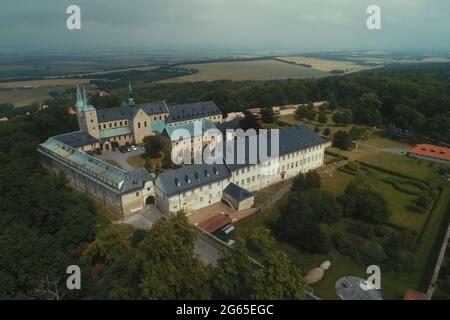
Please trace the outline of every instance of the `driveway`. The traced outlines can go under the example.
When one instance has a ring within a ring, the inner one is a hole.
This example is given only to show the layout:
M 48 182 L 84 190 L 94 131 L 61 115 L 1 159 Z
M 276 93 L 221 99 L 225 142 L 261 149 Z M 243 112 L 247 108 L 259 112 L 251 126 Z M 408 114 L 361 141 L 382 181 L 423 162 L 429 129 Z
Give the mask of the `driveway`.
M 146 151 L 139 147 L 138 148 L 138 149 L 134 151 L 123 153 L 118 150 L 114 151 L 110 150 L 104 151 L 101 155 L 95 156 L 102 160 L 113 160 L 117 162 L 123 169 L 128 170 L 132 170 L 134 169 L 127 161 L 128 158 L 134 156 L 143 154 Z

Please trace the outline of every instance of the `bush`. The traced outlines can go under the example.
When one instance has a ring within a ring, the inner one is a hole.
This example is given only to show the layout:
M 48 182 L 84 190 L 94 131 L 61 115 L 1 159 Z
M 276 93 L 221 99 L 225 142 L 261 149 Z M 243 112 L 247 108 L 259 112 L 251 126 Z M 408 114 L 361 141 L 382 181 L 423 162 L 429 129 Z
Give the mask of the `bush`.
M 373 228 L 374 227 L 358 222 L 354 222 L 349 225 L 346 230 L 351 234 L 364 238 L 368 240 L 372 239 L 374 235 Z
M 354 237 L 350 237 L 344 234 L 333 234 L 331 238 L 333 245 L 338 252 L 344 255 L 354 257 L 357 253 L 357 245 L 358 241 L 355 241 Z
M 386 260 L 387 256 L 382 246 L 379 244 L 375 242 L 367 241 L 369 242 L 366 242 L 358 248 L 359 257 L 361 261 L 362 262 L 368 264 L 380 264 Z

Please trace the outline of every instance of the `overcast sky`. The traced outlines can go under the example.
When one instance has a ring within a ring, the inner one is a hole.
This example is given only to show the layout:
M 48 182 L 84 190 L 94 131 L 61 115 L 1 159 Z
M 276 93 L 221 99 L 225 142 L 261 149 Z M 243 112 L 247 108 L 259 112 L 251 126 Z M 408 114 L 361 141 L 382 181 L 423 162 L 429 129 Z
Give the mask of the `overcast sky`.
M 124 48 L 129 47 L 146 49 L 178 46 L 189 48 L 237 48 L 319 50 L 364 49 L 377 50 L 450 50 L 450 0 L 71 0 L 0 0 L 0 49 L 81 49 Z M 82 14 L 82 30 L 69 32 L 66 27 L 66 7 L 72 4 L 80 5 Z M 382 30 L 369 31 L 366 26 L 366 8 L 371 4 L 378 4 L 382 10 Z

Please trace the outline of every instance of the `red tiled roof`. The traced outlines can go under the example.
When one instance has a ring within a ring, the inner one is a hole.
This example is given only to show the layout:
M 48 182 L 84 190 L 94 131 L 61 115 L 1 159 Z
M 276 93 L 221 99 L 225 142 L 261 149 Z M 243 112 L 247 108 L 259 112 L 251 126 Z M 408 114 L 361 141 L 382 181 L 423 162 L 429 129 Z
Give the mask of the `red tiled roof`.
M 425 294 L 411 289 L 408 289 L 405 294 L 404 296 L 404 300 L 424 300 L 426 296 Z
M 429 157 L 450 161 L 450 149 L 448 148 L 433 145 L 425 144 L 419 144 L 414 146 L 408 150 L 408 153 Z
M 206 220 L 199 224 L 199 227 L 204 230 L 210 233 L 212 233 L 226 226 L 231 223 L 231 221 L 230 217 L 224 214 L 218 214 Z

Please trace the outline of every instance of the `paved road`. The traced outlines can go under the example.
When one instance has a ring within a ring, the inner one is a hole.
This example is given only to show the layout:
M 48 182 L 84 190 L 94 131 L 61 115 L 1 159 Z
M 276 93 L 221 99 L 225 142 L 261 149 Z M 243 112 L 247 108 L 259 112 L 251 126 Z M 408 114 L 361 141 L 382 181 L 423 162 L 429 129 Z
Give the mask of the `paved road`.
M 145 151 L 138 147 L 138 150 L 133 151 L 129 152 L 123 153 L 117 150 L 118 151 L 112 151 L 110 150 L 102 152 L 102 154 L 98 156 L 95 156 L 102 160 L 113 160 L 117 162 L 123 169 L 128 170 L 133 170 L 134 168 L 128 164 L 127 160 L 129 157 L 139 155 L 144 153 Z

